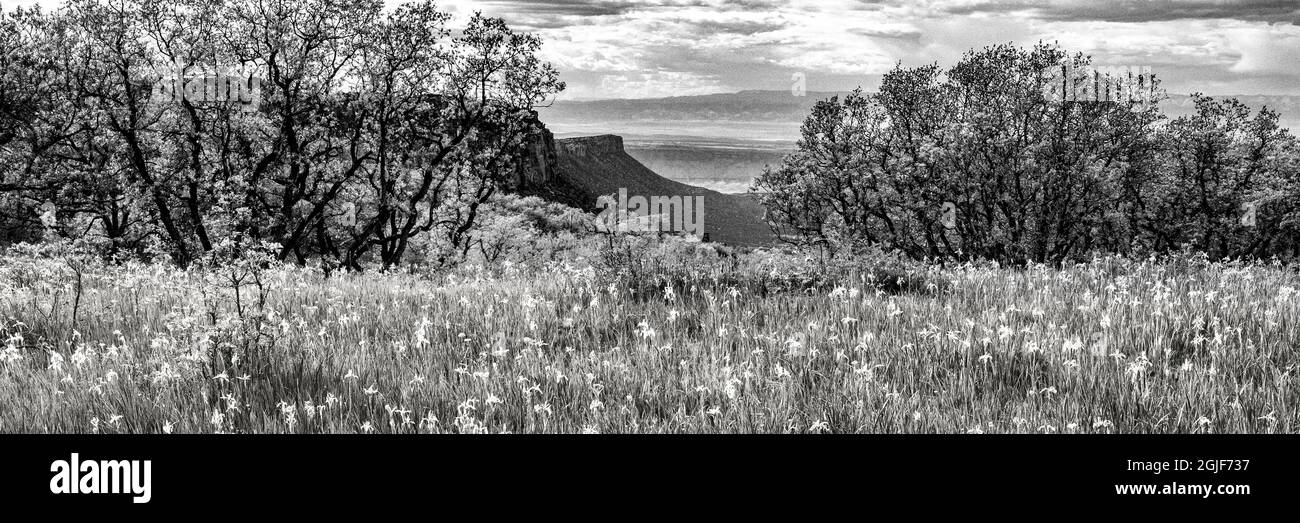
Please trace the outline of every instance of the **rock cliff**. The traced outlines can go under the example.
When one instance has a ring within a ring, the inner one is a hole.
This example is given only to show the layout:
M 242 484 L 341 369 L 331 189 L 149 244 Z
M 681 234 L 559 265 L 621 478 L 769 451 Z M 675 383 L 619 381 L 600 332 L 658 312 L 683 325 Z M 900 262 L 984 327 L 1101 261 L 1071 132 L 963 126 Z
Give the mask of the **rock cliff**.
M 604 135 L 558 139 L 539 122 L 538 130 L 528 137 L 525 153 L 513 181 L 512 190 L 520 194 L 537 196 L 591 212 L 598 212 L 597 198 L 626 189 L 629 196 L 704 196 L 704 226 L 710 240 L 734 245 L 751 246 L 770 244 L 776 240 L 763 219 L 764 209 L 751 196 L 724 194 L 664 178 L 642 164 L 626 152 L 622 136 Z

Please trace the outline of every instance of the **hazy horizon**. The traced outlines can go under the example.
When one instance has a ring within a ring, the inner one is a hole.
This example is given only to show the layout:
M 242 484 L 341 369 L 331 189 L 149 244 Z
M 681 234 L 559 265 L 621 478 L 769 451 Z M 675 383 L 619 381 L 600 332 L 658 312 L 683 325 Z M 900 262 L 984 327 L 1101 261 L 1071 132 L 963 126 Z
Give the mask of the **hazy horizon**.
M 677 98 L 693 98 L 751 93 L 780 93 L 789 91 L 778 89 L 742 89 L 730 91 L 709 92 L 691 95 L 654 96 L 630 98 L 603 98 L 599 97 L 585 98 L 564 98 L 555 100 L 555 103 L 573 103 L 611 101 L 653 100 L 663 100 Z M 1241 97 L 1271 97 L 1300 99 L 1300 92 L 1289 94 L 1250 93 L 1246 92 L 1222 93 L 1214 93 L 1200 92 L 1202 94 L 1216 98 Z M 852 88 L 848 90 L 818 91 L 807 91 L 804 96 L 808 98 L 816 99 L 820 96 L 826 96 L 839 95 L 852 92 Z M 1189 96 L 1198 91 L 1188 92 L 1168 93 L 1174 96 Z M 871 93 L 877 91 L 863 86 L 861 90 L 865 93 Z

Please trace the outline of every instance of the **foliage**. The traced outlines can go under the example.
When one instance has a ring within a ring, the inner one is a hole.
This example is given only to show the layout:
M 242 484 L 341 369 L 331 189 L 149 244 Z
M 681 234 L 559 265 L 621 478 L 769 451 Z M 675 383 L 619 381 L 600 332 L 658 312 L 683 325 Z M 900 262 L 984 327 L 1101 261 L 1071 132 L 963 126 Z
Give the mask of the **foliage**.
M 473 242 L 470 233 L 480 208 L 513 173 L 529 136 L 540 128 L 533 109 L 564 88 L 553 68 L 536 57 L 540 39 L 512 31 L 501 20 L 475 15 L 462 30 L 448 28 L 449 16 L 423 0 L 385 11 L 381 1 L 293 0 L 206 2 L 191 0 L 71 0 L 52 13 L 20 9 L 0 17 L 0 158 L 0 211 L 10 240 L 31 239 L 41 224 L 32 208 L 50 204 L 54 219 L 43 224 L 65 238 L 90 239 L 109 254 L 162 251 L 184 266 L 215 250 L 223 237 L 251 244 L 277 242 L 276 259 L 303 263 L 310 257 L 324 257 L 353 270 L 373 261 L 384 269 L 398 266 L 417 242 L 427 262 L 443 266 L 458 263 Z M 233 79 L 251 91 L 251 102 L 225 99 L 209 84 Z M 174 94 L 166 90 L 179 78 L 182 85 Z
M 755 187 L 777 232 L 792 244 L 853 251 L 870 245 L 901 252 L 915 259 L 963 260 L 986 259 L 1006 264 L 1059 263 L 1087 259 L 1095 252 L 1140 254 L 1177 251 L 1186 243 L 1217 258 L 1296 256 L 1297 179 L 1300 150 L 1293 135 L 1277 126 L 1277 115 L 1265 108 L 1252 116 L 1240 102 L 1196 96 L 1197 114 L 1168 122 L 1154 105 L 1140 102 L 1054 101 L 1043 93 L 1046 69 L 1064 66 L 1086 68 L 1091 60 L 1042 44 L 1027 50 L 1004 44 L 971 52 L 945 72 L 934 65 L 895 69 L 884 76 L 878 94 L 855 93 L 818 102 L 804 123 L 796 151 L 756 180 Z M 1243 204 L 1263 201 L 1257 223 L 1243 226 Z
M 474 245 L 481 260 L 489 264 L 508 261 L 516 263 L 542 263 L 581 256 L 594 250 L 595 236 L 594 217 L 588 213 L 562 204 L 547 201 L 535 196 L 525 197 L 513 194 L 497 193 L 485 204 L 482 217 L 477 221 L 473 230 Z

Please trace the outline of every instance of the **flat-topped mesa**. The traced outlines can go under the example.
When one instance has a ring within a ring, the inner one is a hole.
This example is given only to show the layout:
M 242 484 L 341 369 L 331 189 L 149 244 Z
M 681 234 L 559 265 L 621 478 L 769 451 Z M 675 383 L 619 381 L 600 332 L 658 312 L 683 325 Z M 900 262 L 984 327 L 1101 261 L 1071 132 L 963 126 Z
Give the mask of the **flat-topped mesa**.
M 624 152 L 623 138 L 619 135 L 603 135 L 560 139 L 555 142 L 560 151 L 566 154 L 576 156 L 595 156 L 607 154 L 618 154 Z

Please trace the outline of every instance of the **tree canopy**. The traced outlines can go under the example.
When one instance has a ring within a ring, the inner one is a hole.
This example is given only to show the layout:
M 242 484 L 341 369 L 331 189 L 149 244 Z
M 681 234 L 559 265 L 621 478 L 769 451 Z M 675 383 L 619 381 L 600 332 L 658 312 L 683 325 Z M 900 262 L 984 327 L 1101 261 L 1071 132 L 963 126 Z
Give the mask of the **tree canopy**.
M 933 65 L 911 68 L 898 67 L 884 76 L 877 94 L 855 93 L 818 102 L 804 122 L 796 151 L 758 178 L 753 187 L 769 210 L 769 220 L 784 240 L 803 245 L 823 245 L 835 250 L 877 245 L 920 259 L 989 259 L 1011 264 L 1076 260 L 1098 251 L 1135 254 L 1194 248 L 1215 257 L 1296 256 L 1300 217 L 1298 152 L 1295 137 L 1278 125 L 1278 114 L 1264 107 L 1254 114 L 1240 102 L 1195 95 L 1196 113 L 1169 121 L 1148 98 L 1136 96 L 1117 100 L 1065 99 L 1044 88 L 1054 70 L 1087 70 L 1092 60 L 1042 43 L 1028 50 L 1004 44 L 970 52 L 947 71 Z
M 80 241 L 112 253 L 159 252 L 184 265 L 220 247 L 275 243 L 278 259 L 302 262 L 320 255 L 357 270 L 368 260 L 392 268 L 413 251 L 434 264 L 454 264 L 473 244 L 469 235 L 480 209 L 515 169 L 529 135 L 539 127 L 534 110 L 565 88 L 553 67 L 538 58 L 539 38 L 513 31 L 501 20 L 475 14 L 464 28 L 449 28 L 450 16 L 424 0 L 385 10 L 381 0 L 69 0 L 54 13 L 24 8 L 0 16 L 0 219 L 10 242 L 50 235 Z

